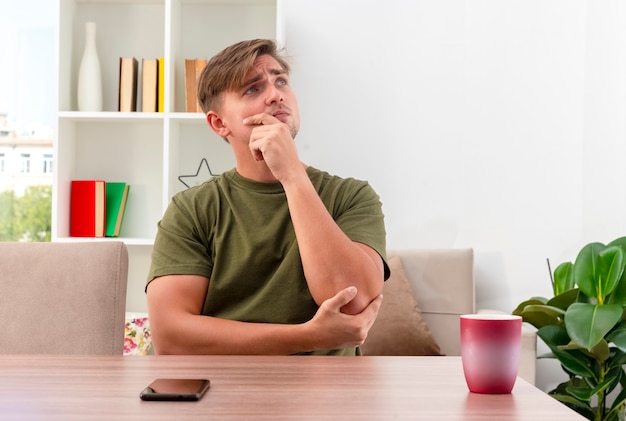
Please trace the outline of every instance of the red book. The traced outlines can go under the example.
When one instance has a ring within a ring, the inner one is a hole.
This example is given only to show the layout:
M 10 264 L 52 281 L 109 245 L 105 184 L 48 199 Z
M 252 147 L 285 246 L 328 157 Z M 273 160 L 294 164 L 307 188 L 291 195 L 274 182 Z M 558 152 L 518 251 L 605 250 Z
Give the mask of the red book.
M 106 219 L 106 183 L 102 180 L 72 180 L 71 185 L 70 210 L 70 236 L 77 237 L 104 237 L 105 233 Z

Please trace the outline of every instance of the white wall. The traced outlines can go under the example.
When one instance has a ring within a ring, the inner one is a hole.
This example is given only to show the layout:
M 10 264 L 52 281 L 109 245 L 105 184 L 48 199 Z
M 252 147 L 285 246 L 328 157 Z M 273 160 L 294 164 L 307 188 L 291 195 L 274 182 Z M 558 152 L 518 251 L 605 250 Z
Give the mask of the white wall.
M 517 303 L 534 295 L 551 295 L 546 257 L 554 267 L 564 260 L 574 260 L 577 251 L 589 241 L 607 242 L 626 233 L 625 148 L 626 82 L 626 6 L 618 0 L 598 2 L 579 0 L 514 1 L 490 0 L 398 0 L 376 1 L 300 0 L 283 2 L 285 39 L 294 69 L 292 78 L 300 103 L 302 126 L 297 140 L 303 161 L 337 174 L 368 179 L 382 197 L 390 247 L 474 247 L 476 255 L 477 307 L 511 311 Z M 556 380 L 539 372 L 538 385 L 548 389 Z

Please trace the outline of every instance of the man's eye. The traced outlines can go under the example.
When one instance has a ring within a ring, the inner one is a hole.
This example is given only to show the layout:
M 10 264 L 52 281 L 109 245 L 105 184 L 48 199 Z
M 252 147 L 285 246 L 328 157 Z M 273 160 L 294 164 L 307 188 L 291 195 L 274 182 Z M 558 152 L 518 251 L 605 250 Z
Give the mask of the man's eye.
M 280 86 L 284 86 L 287 85 L 287 80 L 283 78 L 279 78 L 281 79 L 277 79 L 276 84 Z
M 253 94 L 257 92 L 257 88 L 255 87 L 251 87 L 249 88 L 245 91 L 246 96 L 247 95 Z

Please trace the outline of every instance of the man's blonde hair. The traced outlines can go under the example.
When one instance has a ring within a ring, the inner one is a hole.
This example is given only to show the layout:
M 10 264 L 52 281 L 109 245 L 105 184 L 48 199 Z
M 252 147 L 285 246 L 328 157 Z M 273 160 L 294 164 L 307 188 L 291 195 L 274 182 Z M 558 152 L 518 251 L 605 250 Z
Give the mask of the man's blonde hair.
M 283 55 L 283 51 L 278 49 L 275 41 L 268 39 L 255 39 L 240 42 L 226 48 L 211 58 L 202 72 L 198 80 L 197 96 L 200 105 L 205 115 L 208 111 L 220 109 L 220 97 L 223 92 L 233 90 L 241 87 L 247 74 L 252 68 L 257 57 L 264 55 L 268 55 L 275 59 L 288 74 L 291 68 Z

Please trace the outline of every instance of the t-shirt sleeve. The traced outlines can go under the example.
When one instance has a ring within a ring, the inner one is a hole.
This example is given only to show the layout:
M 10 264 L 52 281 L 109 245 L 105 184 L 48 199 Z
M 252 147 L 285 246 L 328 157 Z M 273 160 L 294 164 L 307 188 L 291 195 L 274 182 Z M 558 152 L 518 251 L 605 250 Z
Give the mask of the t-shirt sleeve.
M 180 196 L 174 196 L 158 225 L 158 229 L 153 248 L 150 268 L 146 286 L 155 278 L 161 276 L 179 274 L 188 274 L 210 277 L 212 269 L 212 261 L 206 234 L 198 230 L 199 223 L 191 210 L 190 203 Z
M 384 222 L 384 215 L 382 209 L 382 204 L 378 195 L 368 182 L 355 182 L 353 186 L 349 189 L 349 193 L 343 195 L 343 198 L 334 206 L 333 215 L 337 224 L 348 237 L 353 241 L 362 243 L 377 251 L 383 260 L 385 271 L 385 280 L 389 277 L 390 273 L 386 260 L 386 234 Z

